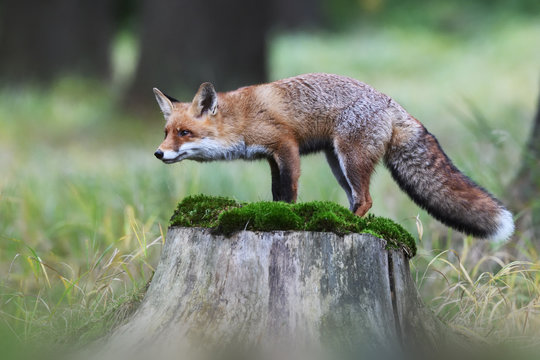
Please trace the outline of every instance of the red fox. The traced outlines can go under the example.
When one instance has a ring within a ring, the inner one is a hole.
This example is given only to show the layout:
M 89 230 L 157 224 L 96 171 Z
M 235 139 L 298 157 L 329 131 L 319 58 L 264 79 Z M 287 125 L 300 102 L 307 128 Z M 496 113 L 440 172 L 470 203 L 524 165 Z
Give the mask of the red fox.
M 513 215 L 494 197 L 459 171 L 443 151 L 435 137 L 417 120 L 395 101 L 366 84 L 351 78 L 331 74 L 313 73 L 298 76 L 265 84 L 243 87 L 234 91 L 217 93 L 212 84 L 203 82 L 191 103 L 182 103 L 154 88 L 155 96 L 166 120 L 165 139 L 154 154 L 159 159 L 168 164 L 188 159 L 199 161 L 246 159 L 267 159 L 271 172 L 273 201 L 296 201 L 300 166 L 300 155 L 317 151 L 323 151 L 335 177 L 347 195 L 351 211 L 361 217 L 373 206 L 369 190 L 371 176 L 381 157 L 400 187 L 420 206 L 441 222 L 457 230 L 479 237 L 499 241 L 508 239 L 514 231 Z

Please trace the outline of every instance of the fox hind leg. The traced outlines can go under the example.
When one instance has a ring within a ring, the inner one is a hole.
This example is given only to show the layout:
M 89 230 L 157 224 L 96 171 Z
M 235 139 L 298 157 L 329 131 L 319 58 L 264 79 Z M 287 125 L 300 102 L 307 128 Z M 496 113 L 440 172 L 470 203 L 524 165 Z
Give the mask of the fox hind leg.
M 354 201 L 351 188 L 348 181 L 343 172 L 338 158 L 333 148 L 325 150 L 325 153 L 327 161 L 331 169 L 334 176 L 347 195 L 348 200 L 351 207 L 351 211 L 353 211 L 353 207 Z
M 342 173 L 348 184 L 351 190 L 350 203 L 350 210 L 359 216 L 363 216 L 368 212 L 372 205 L 372 199 L 369 192 L 370 178 L 378 161 L 378 158 L 374 158 L 360 153 L 359 149 L 353 149 L 350 145 L 336 144 L 336 149 L 335 153 Z

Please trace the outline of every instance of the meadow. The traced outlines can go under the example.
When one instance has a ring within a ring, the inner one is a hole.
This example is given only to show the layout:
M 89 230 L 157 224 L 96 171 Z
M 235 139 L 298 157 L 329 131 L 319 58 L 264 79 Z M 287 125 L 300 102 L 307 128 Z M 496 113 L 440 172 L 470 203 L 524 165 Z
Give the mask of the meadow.
M 85 79 L 65 77 L 46 90 L 37 86 L 5 87 L 0 92 L 0 348 L 15 348 L 30 342 L 73 345 L 89 342 L 112 327 L 134 308 L 155 268 L 169 219 L 177 202 L 187 195 L 200 193 L 228 196 L 244 201 L 271 200 L 269 166 L 263 162 L 198 163 L 186 162 L 170 166 L 157 161 L 152 154 L 162 138 L 163 119 L 157 108 L 143 115 L 122 110 L 118 102 L 125 64 L 133 51 L 130 38 L 120 37 L 116 48 L 117 82 L 107 86 Z M 307 72 L 332 72 L 355 77 L 390 95 L 427 126 L 459 168 L 504 201 L 508 201 L 506 188 L 520 165 L 519 159 L 530 129 L 539 90 L 540 46 L 540 22 L 525 18 L 517 20 L 505 19 L 450 33 L 413 26 L 356 27 L 339 34 L 311 32 L 292 34 L 274 34 L 270 43 L 270 77 L 276 79 Z M 508 248 L 492 248 L 483 243 L 478 256 L 479 241 L 450 231 L 413 204 L 391 179 L 382 165 L 372 180 L 371 193 L 375 204 L 370 212 L 397 220 L 417 238 L 419 253 L 412 263 L 413 273 L 425 302 L 456 331 L 485 342 L 537 345 L 540 333 L 540 260 L 533 239 L 524 238 L 518 250 L 519 260 L 508 256 Z M 346 205 L 346 197 L 334 179 L 322 155 L 312 155 L 302 159 L 299 201 L 330 200 Z

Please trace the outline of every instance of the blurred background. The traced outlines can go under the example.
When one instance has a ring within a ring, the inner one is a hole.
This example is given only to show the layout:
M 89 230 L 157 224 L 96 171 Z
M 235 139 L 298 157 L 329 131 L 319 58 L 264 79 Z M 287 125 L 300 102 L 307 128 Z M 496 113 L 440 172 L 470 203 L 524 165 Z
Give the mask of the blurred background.
M 427 126 L 459 168 L 506 203 L 515 214 L 519 228 L 511 243 L 500 250 L 446 229 L 413 204 L 398 188 L 382 166 L 372 180 L 373 214 L 393 218 L 418 238 L 420 253 L 413 261 L 413 272 L 425 300 L 440 317 L 461 333 L 486 340 L 535 343 L 540 332 L 540 259 L 540 199 L 540 116 L 538 112 L 540 79 L 540 2 L 536 0 L 461 0 L 439 1 L 405 0 L 228 0 L 187 1 L 183 0 L 1 0 L 0 13 L 0 343 L 5 349 L 29 342 L 82 344 L 102 335 L 135 307 L 154 269 L 168 222 L 177 202 L 186 195 L 198 193 L 227 196 L 246 201 L 271 200 L 270 177 L 266 162 L 195 163 L 190 161 L 167 167 L 152 156 L 162 137 L 164 123 L 151 91 L 154 86 L 183 101 L 190 101 L 201 82 L 212 81 L 219 92 L 309 72 L 330 72 L 354 77 L 391 96 Z M 302 159 L 299 201 L 331 200 L 347 206 L 346 198 L 320 154 Z

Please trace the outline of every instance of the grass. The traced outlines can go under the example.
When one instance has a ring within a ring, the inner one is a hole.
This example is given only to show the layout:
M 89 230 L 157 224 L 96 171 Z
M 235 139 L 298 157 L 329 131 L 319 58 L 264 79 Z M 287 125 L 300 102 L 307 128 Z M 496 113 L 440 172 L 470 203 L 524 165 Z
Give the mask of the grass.
M 89 341 L 123 319 L 113 317 L 116 308 L 127 314 L 154 271 L 170 215 L 181 198 L 198 193 L 231 197 L 239 201 L 262 201 L 271 199 L 269 168 L 262 162 L 201 164 L 189 162 L 167 167 L 151 156 L 162 137 L 162 120 L 157 108 L 152 119 L 126 114 L 116 106 L 117 89 L 79 79 L 62 79 L 49 89 L 3 87 L 0 91 L 0 345 L 7 355 L 9 350 L 27 343 L 75 345 Z M 468 175 L 503 199 L 504 188 L 518 167 L 517 158 L 526 139 L 538 90 L 540 47 L 530 45 L 540 38 L 539 22 L 510 20 L 481 26 L 466 34 L 429 31 L 415 27 L 360 27 L 341 34 L 307 33 L 275 35 L 270 50 L 270 68 L 272 79 L 312 71 L 336 72 L 358 78 L 393 96 L 436 135 L 449 155 Z M 394 219 L 419 238 L 419 252 L 411 264 L 423 297 L 438 315 L 459 331 L 488 342 L 536 344 L 540 330 L 540 295 L 537 239 L 523 239 L 518 249 L 477 249 L 483 244 L 450 232 L 416 207 L 394 184 L 384 169 L 372 178 L 373 211 Z M 347 200 L 321 155 L 303 157 L 299 201 L 331 201 L 346 205 Z M 507 250 L 519 254 L 511 258 Z
M 472 339 L 487 343 L 531 349 L 539 346 L 540 316 L 540 265 L 535 248 L 524 249 L 522 259 L 510 261 L 503 260 L 508 256 L 503 252 L 486 251 L 480 256 L 476 253 L 479 247 L 470 238 L 466 238 L 462 247 L 459 251 L 451 249 L 434 252 L 420 251 L 414 263 L 419 289 L 425 295 L 429 294 L 429 304 L 437 315 L 456 331 Z

